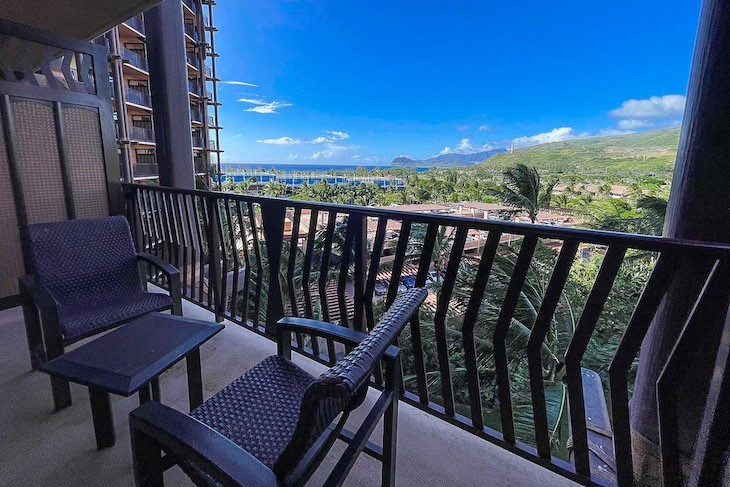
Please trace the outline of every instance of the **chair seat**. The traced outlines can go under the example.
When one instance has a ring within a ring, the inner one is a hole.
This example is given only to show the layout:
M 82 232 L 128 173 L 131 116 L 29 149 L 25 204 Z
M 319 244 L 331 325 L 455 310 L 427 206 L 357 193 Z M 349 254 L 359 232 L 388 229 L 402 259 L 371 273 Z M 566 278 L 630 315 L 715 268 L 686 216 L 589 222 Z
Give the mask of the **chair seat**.
M 265 465 L 271 468 L 289 443 L 298 421 L 303 396 L 307 387 L 315 378 L 285 358 L 271 355 L 191 412 L 191 416 L 206 424 L 246 450 Z
M 150 312 L 157 311 L 171 307 L 173 303 L 169 295 L 158 293 L 149 293 L 142 290 L 132 289 L 120 292 L 99 294 L 90 293 L 82 298 L 68 303 L 62 303 L 59 307 L 59 320 L 65 341 L 70 341 L 81 338 L 91 333 L 100 331 L 106 327 L 112 326 L 120 322 L 127 321 Z

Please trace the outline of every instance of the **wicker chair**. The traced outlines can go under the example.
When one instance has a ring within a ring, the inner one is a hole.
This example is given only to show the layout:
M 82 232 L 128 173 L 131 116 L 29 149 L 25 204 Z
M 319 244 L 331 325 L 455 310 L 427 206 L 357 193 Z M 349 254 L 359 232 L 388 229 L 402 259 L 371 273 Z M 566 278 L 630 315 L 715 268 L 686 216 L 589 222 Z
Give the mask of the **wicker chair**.
M 267 358 L 187 415 L 155 402 L 146 403 L 129 414 L 136 484 L 145 487 L 163 485 L 163 471 L 173 465 L 178 464 L 197 485 L 255 486 L 304 485 L 320 464 L 336 439 L 344 439 L 349 444 L 324 485 L 341 485 L 362 451 L 382 461 L 382 485 L 394 486 L 398 399 L 401 385 L 400 351 L 393 343 L 427 296 L 426 289 L 411 289 L 398 297 L 379 323 L 367 335 L 344 327 L 307 319 L 283 318 L 277 325 L 278 355 Z M 292 332 L 309 334 L 334 340 L 354 349 L 317 379 L 290 362 Z M 371 375 L 382 358 L 385 364 L 385 388 L 357 431 L 352 433 L 343 429 L 349 413 L 363 404 Z M 368 440 L 381 416 L 384 420 L 383 447 L 378 447 Z M 332 423 L 341 414 L 339 421 Z
M 34 274 L 20 278 L 21 295 L 32 366 L 35 370 L 44 362 L 63 354 L 65 347 L 77 341 L 117 326 L 150 312 L 171 309 L 173 314 L 181 315 L 181 299 L 179 273 L 175 267 L 155 256 L 135 252 L 129 226 L 123 215 L 102 218 L 73 220 L 29 225 L 27 229 L 30 242 L 30 253 Z M 169 278 L 170 295 L 147 292 L 138 262 L 147 262 Z M 71 404 L 69 382 L 52 377 L 54 404 L 57 411 Z

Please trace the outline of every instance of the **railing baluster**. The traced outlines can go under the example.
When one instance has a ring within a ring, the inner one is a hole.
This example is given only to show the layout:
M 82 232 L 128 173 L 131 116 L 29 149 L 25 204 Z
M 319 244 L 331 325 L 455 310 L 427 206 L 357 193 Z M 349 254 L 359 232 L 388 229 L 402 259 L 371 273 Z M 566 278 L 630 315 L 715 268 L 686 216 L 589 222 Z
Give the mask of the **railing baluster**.
M 231 318 L 235 320 L 237 313 L 237 303 L 238 289 L 239 269 L 240 265 L 233 220 L 230 207 L 232 201 L 228 199 L 224 199 L 226 221 L 228 226 L 228 233 L 230 237 L 231 250 L 233 266 L 233 270 L 231 296 L 231 309 L 230 314 Z
M 299 207 L 294 209 L 289 246 L 289 250 L 287 270 L 287 287 L 290 300 L 291 315 L 295 317 L 299 316 L 296 290 L 294 284 L 296 263 L 297 259 L 297 254 L 299 242 L 299 228 L 301 220 L 301 208 Z M 296 333 L 297 347 L 303 348 L 303 338 L 301 333 Z
M 320 271 L 318 282 L 318 286 L 320 302 L 322 313 L 323 321 L 327 322 L 331 321 L 326 290 L 328 278 L 330 258 L 336 220 L 337 212 L 328 212 L 328 219 L 321 256 Z M 336 356 L 333 340 L 327 339 L 328 360 L 333 364 Z
M 539 457 L 551 458 L 549 427 L 544 388 L 544 380 L 541 353 L 543 344 L 559 302 L 579 245 L 579 241 L 571 240 L 565 240 L 559 254 L 548 285 L 544 295 L 527 344 L 527 355 L 536 443 Z
M 454 416 L 454 401 L 452 380 L 449 360 L 449 355 L 445 321 L 465 244 L 468 231 L 468 227 L 460 226 L 457 230 L 449 258 L 446 271 L 438 298 L 438 302 L 434 320 L 434 324 L 438 358 L 442 396 L 445 415 Z
M 150 208 L 152 214 L 153 220 L 155 239 L 154 247 L 155 251 L 155 255 L 163 259 L 164 259 L 164 238 L 162 235 L 162 227 L 160 222 L 162 214 L 159 211 L 159 203 L 156 197 L 156 193 L 150 190 L 148 193 Z M 160 274 L 153 269 L 151 269 L 154 279 L 155 284 L 160 285 Z
M 727 290 L 730 286 L 729 265 L 718 260 L 712 267 L 695 303 L 657 381 L 658 424 L 664 485 L 681 485 L 683 476 L 682 472 L 679 439 L 678 388 L 687 371 L 687 364 L 697 363 L 698 353 L 706 354 L 708 350 L 702 350 L 702 342 L 715 344 L 715 339 L 708 340 L 709 325 L 717 320 L 717 308 L 719 304 L 723 310 L 728 308 Z
M 628 373 L 645 335 L 674 275 L 678 255 L 671 252 L 662 252 L 636 306 L 609 368 L 610 392 L 613 423 L 614 447 L 618 486 L 628 486 L 634 483 L 631 430 L 629 416 Z
M 345 240 L 341 253 L 340 266 L 338 280 L 338 301 L 340 316 L 340 325 L 347 327 L 352 327 L 349 322 L 346 295 L 346 289 L 350 264 L 350 257 L 352 252 L 354 236 L 354 230 L 349 218 L 348 219 Z
M 186 284 L 189 291 L 189 298 L 194 301 L 194 294 L 196 278 L 196 253 L 194 229 L 192 221 L 194 208 L 193 206 L 193 196 L 182 195 L 182 201 L 184 208 L 184 214 L 186 230 L 188 237 L 187 253 L 189 253 L 189 265 L 190 269 L 189 274 L 189 284 Z
M 222 280 L 225 274 L 225 267 L 221 266 L 225 252 L 221 227 L 221 221 L 219 207 L 219 200 L 215 197 L 209 197 L 204 199 L 206 211 L 206 218 L 205 222 L 206 236 L 208 244 L 208 301 L 215 315 L 216 321 L 222 321 L 225 307 L 225 303 Z
M 311 268 L 317 229 L 317 221 L 319 212 L 315 209 L 310 211 L 310 216 L 309 227 L 307 237 L 305 254 L 302 266 L 302 285 L 304 296 L 305 314 L 307 318 L 313 318 L 313 309 L 310 282 Z M 316 337 L 311 337 L 311 343 L 312 353 L 318 357 L 320 353 L 319 348 L 319 344 Z
M 386 299 L 386 308 L 390 307 L 397 296 L 402 270 L 403 268 L 412 224 L 411 221 L 403 221 L 401 227 L 399 238 L 396 248 L 396 251 L 391 274 L 391 278 Z
M 516 440 L 515 436 L 508 366 L 508 360 L 506 346 L 506 338 L 516 307 L 538 240 L 537 236 L 527 236 L 523 240 L 496 324 L 493 340 L 495 367 L 495 375 L 498 395 L 503 437 L 506 442 L 514 444 Z
M 364 317 L 365 305 L 365 292 L 367 261 L 368 257 L 367 252 L 367 217 L 360 214 L 351 214 L 349 218 L 349 223 L 353 229 L 353 251 L 354 255 L 353 276 L 354 298 L 353 328 L 358 331 L 364 332 L 366 328 Z
M 149 252 L 149 223 L 148 218 L 149 216 L 145 209 L 143 201 L 143 194 L 141 189 L 137 188 L 135 191 L 136 207 L 139 217 L 141 225 L 141 246 L 139 249 L 140 252 Z
M 486 244 L 483 250 L 473 286 L 472 292 L 466 310 L 462 327 L 462 335 L 464 350 L 464 357 L 469 395 L 472 425 L 479 430 L 484 428 L 477 356 L 475 344 L 474 329 L 479 313 L 493 263 L 500 242 L 501 232 L 489 232 Z
M 187 296 L 188 278 L 190 264 L 188 256 L 189 242 L 189 237 L 187 227 L 187 217 L 186 198 L 184 194 L 173 194 L 176 205 L 177 220 L 179 227 L 179 234 L 182 242 L 179 251 L 182 257 L 181 282 L 181 291 L 183 297 Z
M 268 283 L 265 331 L 272 336 L 276 336 L 276 324 L 284 315 L 284 305 L 279 276 L 281 272 L 281 259 L 284 237 L 284 227 L 286 212 L 286 206 L 275 204 L 270 201 L 260 202 L 260 207 L 262 218 L 262 232 L 264 239 L 267 257 L 268 271 Z
M 367 329 L 370 330 L 375 326 L 374 309 L 373 310 L 374 291 L 380 267 L 380 260 L 384 245 L 385 235 L 388 219 L 386 218 L 379 218 L 377 224 L 376 231 L 370 258 L 370 264 L 365 289 L 365 314 Z
M 254 318 L 252 323 L 254 327 L 259 327 L 261 297 L 263 282 L 263 266 L 256 220 L 253 203 L 249 200 L 248 205 L 249 223 L 251 227 L 252 238 L 252 242 L 254 249 L 254 254 L 256 262 L 256 291 L 254 299 Z
M 205 199 L 202 197 L 194 197 L 192 202 L 195 215 L 195 225 L 199 247 L 198 270 L 199 279 L 198 282 L 198 302 L 205 307 L 211 308 L 212 304 L 210 300 L 209 293 L 207 299 L 204 293 L 204 280 L 205 250 L 202 242 L 207 242 L 206 238 L 207 232 L 204 228 L 207 213 L 205 207 Z
M 581 361 L 621 266 L 625 258 L 626 247 L 620 246 L 612 246 L 608 250 L 585 304 L 572 338 L 565 355 L 566 379 L 567 385 L 575 467 L 577 472 L 582 475 L 590 476 L 590 468 L 588 442 L 586 426 L 586 416 L 581 365 Z
M 236 201 L 236 210 L 239 221 L 239 227 L 242 244 L 242 249 L 244 256 L 244 281 L 243 288 L 244 300 L 243 309 L 241 314 L 243 323 L 248 326 L 249 294 L 251 274 L 251 261 L 249 253 L 249 248 L 245 225 L 244 213 L 242 209 L 242 201 Z
M 422 404 L 427 405 L 429 402 L 429 397 L 427 383 L 419 313 L 415 313 L 410 322 L 411 340 L 413 349 L 414 365 L 414 369 L 419 400 Z M 438 223 L 430 223 L 427 227 L 421 251 L 415 285 L 417 287 L 425 287 L 433 259 L 432 258 L 439 227 Z
M 214 206 L 215 210 L 216 226 L 218 232 L 220 245 L 220 266 L 216 262 L 216 268 L 220 270 L 216 290 L 220 293 L 217 300 L 220 314 L 225 314 L 228 308 L 228 291 L 227 287 L 228 275 L 228 251 L 225 243 L 227 239 L 227 234 L 225 226 L 224 228 L 225 217 L 222 213 L 221 206 L 225 206 L 227 201 L 226 197 L 220 197 L 215 200 Z

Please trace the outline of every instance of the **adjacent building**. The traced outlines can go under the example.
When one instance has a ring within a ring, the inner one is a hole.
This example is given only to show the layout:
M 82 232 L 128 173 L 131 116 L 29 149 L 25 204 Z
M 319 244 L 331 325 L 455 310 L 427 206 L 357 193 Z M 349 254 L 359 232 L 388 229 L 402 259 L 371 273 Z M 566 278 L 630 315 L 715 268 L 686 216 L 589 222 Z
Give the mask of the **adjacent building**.
M 109 53 L 110 78 L 114 101 L 114 111 L 122 172 L 126 180 L 139 182 L 158 179 L 159 175 L 153 114 L 154 108 L 150 91 L 150 74 L 157 68 L 147 58 L 147 40 L 149 25 L 145 25 L 144 14 L 139 14 L 108 31 L 99 41 L 106 45 Z M 213 23 L 213 0 L 181 0 L 179 5 L 182 12 L 183 25 L 179 26 L 179 17 L 166 19 L 162 29 L 182 29 L 184 33 L 184 43 L 179 49 L 184 50 L 187 63 L 187 83 L 189 99 L 189 120 L 166 120 L 166 123 L 184 124 L 189 122 L 192 145 L 192 164 L 195 174 L 209 182 L 211 167 L 218 169 L 220 164 L 219 109 L 217 90 L 216 61 L 214 34 L 217 30 Z

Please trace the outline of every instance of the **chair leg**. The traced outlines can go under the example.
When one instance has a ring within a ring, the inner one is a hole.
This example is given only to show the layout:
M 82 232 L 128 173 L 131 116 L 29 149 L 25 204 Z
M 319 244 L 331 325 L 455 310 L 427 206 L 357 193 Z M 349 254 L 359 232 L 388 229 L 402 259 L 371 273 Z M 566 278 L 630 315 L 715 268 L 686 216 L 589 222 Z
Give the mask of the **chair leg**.
M 46 354 L 43 342 L 42 328 L 38 310 L 33 300 L 31 291 L 23 278 L 19 279 L 20 296 L 23 312 L 32 370 L 38 370 L 41 364 L 46 361 Z
M 72 403 L 70 387 L 69 381 L 58 377 L 51 377 L 51 383 L 54 405 L 55 411 L 59 411 L 71 405 Z
M 393 391 L 392 401 L 384 413 L 382 472 L 382 485 L 392 487 L 395 485 L 396 460 L 397 440 L 397 431 L 398 409 L 401 379 L 401 365 L 400 356 L 397 359 L 390 361 L 386 364 L 386 388 Z
M 164 468 L 162 458 L 162 450 L 157 442 L 143 433 L 133 428 L 131 429 L 131 441 L 135 482 L 136 487 L 164 487 Z
M 161 390 L 159 381 L 159 377 L 158 377 L 154 379 L 150 382 L 152 399 L 153 400 L 157 402 L 161 402 Z

